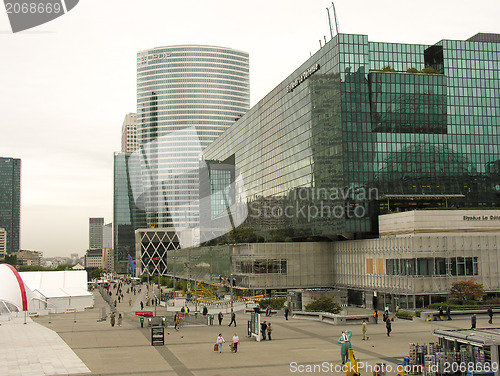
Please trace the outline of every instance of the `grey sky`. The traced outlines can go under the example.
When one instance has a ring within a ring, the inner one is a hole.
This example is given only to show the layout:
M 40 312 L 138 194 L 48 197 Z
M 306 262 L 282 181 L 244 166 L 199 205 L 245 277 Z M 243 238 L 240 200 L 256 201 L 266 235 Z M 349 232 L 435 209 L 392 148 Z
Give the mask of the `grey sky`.
M 29 31 L 12 34 L 3 6 L 0 16 L 0 103 L 2 114 L 0 125 L 0 155 L 22 158 L 21 248 L 42 251 L 45 256 L 66 256 L 74 252 L 82 255 L 88 246 L 88 217 L 104 217 L 106 222 L 112 222 L 112 164 L 114 151 L 119 151 L 121 126 L 125 114 L 136 110 L 136 52 L 156 46 L 183 44 L 204 44 L 224 46 L 250 52 L 251 102 L 252 106 L 285 78 L 319 48 L 319 40 L 330 39 L 326 8 L 331 5 L 331 1 L 315 0 L 254 0 L 250 1 L 218 0 L 187 0 L 182 2 L 166 0 L 82 0 L 66 15 Z M 465 39 L 479 32 L 500 32 L 500 2 L 496 0 L 436 0 L 429 4 L 405 1 L 337 0 L 335 4 L 341 33 L 367 34 L 370 41 L 432 44 L 442 39 Z

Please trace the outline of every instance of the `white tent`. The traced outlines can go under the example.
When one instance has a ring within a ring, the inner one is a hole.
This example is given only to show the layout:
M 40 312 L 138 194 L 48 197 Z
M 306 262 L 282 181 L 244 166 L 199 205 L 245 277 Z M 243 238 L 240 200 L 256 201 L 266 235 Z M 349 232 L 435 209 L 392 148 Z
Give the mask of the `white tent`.
M 29 306 L 30 310 L 37 310 L 47 309 L 55 313 L 71 310 L 75 310 L 79 311 L 89 307 L 93 307 L 94 303 L 93 295 L 87 289 L 87 271 L 70 271 L 24 272 L 19 273 L 24 282 L 33 293 L 35 297 Z

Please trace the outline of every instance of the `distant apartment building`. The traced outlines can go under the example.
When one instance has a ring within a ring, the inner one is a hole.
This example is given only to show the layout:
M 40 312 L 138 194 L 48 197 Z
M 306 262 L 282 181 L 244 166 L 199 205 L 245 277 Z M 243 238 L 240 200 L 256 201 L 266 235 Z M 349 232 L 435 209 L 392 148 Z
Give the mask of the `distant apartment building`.
M 5 259 L 6 251 L 6 233 L 5 229 L 1 228 L 0 229 L 0 260 L 4 260 Z
M 114 259 L 113 248 L 109 247 L 105 247 L 102 251 L 102 261 L 101 266 L 104 271 L 109 272 L 113 272 L 115 271 L 114 264 Z
M 101 249 L 103 246 L 103 234 L 104 218 L 89 218 L 89 249 Z
M 121 151 L 126 153 L 130 153 L 136 150 L 138 146 L 137 137 L 137 113 L 128 113 L 125 117 L 122 127 Z
M 20 245 L 20 186 L 21 164 L 21 160 L 13 158 L 0 157 L 0 227 L 5 230 L 6 254 L 10 254 L 19 251 Z
M 85 267 L 88 268 L 102 268 L 103 264 L 103 251 L 102 247 L 97 249 L 91 249 L 87 250 L 87 254 L 85 256 Z
M 28 250 L 21 250 L 12 254 L 15 255 L 17 259 L 17 265 L 32 266 L 40 266 L 41 264 L 41 259 L 43 255 L 41 252 L 34 251 Z

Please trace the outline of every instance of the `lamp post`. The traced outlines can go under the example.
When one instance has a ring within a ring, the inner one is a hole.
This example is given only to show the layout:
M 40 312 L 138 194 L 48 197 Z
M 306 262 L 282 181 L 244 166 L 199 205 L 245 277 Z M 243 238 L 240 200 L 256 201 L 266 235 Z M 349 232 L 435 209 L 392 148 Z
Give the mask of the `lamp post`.
M 233 311 L 233 282 L 232 263 L 232 254 L 234 250 L 234 245 L 230 244 L 229 247 L 229 258 L 230 266 L 229 264 L 230 280 L 230 300 L 231 314 Z

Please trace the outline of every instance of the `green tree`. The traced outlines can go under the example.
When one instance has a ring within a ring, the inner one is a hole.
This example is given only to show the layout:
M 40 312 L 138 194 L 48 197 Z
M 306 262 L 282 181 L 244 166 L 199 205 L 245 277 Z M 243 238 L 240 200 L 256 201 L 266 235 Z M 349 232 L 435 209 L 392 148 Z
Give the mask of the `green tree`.
M 88 276 L 88 281 L 90 281 L 94 279 L 99 279 L 104 272 L 102 268 L 87 268 Z
M 323 312 L 338 313 L 341 311 L 341 307 L 330 298 L 324 297 L 322 297 L 318 299 L 305 306 L 305 310 L 311 312 Z
M 470 300 L 477 300 L 481 299 L 484 295 L 484 288 L 482 284 L 476 283 L 474 278 L 463 281 L 459 281 L 452 283 L 450 291 L 450 296 L 453 298 L 460 299 L 461 301 Z
M 75 264 L 60 264 L 62 265 L 58 265 L 56 269 L 57 271 L 61 271 L 68 270 L 75 266 Z
M 15 267 L 17 263 L 17 256 L 15 255 L 5 255 L 4 263 L 8 264 Z
M 41 271 L 52 271 L 52 269 L 50 268 L 40 266 L 36 265 L 19 265 L 17 268 L 19 272 Z

